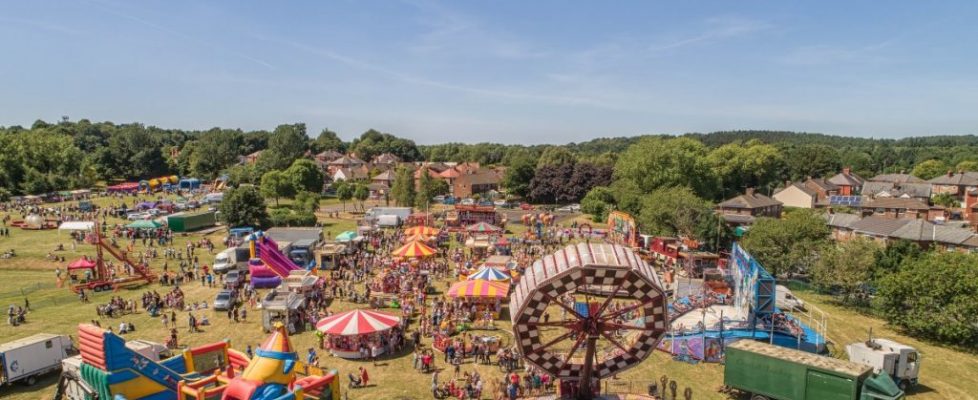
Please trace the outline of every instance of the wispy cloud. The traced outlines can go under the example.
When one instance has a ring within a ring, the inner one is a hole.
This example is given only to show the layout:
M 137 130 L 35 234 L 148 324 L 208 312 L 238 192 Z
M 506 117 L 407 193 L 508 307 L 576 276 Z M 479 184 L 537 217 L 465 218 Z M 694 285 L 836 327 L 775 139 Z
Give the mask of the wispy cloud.
M 78 35 L 86 32 L 60 24 L 52 23 L 47 21 L 34 19 L 13 18 L 7 17 L 0 17 L 0 23 L 7 25 L 11 24 L 16 25 L 26 25 L 34 28 L 56 32 L 71 35 Z
M 475 18 L 448 8 L 443 4 L 422 0 L 408 0 L 404 2 L 421 12 L 419 23 L 427 29 L 405 47 L 412 52 L 425 54 L 444 53 L 451 55 L 469 55 L 488 56 L 501 59 L 518 60 L 545 57 L 549 52 L 532 45 L 524 39 L 503 31 L 489 27 Z
M 649 46 L 649 50 L 655 53 L 678 49 L 690 46 L 699 45 L 746 35 L 773 28 L 770 24 L 762 21 L 738 17 L 724 16 L 726 17 L 713 17 L 705 21 L 705 29 L 697 34 L 667 38 Z
M 209 48 L 215 51 L 233 55 L 235 56 L 262 66 L 266 68 L 274 70 L 275 66 L 266 61 L 241 52 L 229 49 L 225 47 L 189 34 L 183 33 L 148 20 L 125 12 L 98 1 L 92 0 L 87 0 L 87 2 L 108 13 L 130 20 L 172 36 L 180 38 L 189 42 Z

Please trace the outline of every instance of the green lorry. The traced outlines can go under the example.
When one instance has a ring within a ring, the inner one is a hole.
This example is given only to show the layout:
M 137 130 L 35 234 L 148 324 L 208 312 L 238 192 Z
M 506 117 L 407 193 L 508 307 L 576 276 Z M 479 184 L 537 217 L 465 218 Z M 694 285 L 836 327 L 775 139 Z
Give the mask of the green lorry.
M 167 217 L 167 226 L 174 232 L 188 232 L 208 227 L 214 226 L 216 223 L 216 217 L 215 212 L 211 211 L 192 214 L 175 214 Z
M 887 374 L 874 374 L 871 367 L 847 361 L 745 339 L 727 345 L 724 375 L 724 383 L 727 387 L 751 394 L 751 400 L 897 400 L 904 398 L 904 394 Z

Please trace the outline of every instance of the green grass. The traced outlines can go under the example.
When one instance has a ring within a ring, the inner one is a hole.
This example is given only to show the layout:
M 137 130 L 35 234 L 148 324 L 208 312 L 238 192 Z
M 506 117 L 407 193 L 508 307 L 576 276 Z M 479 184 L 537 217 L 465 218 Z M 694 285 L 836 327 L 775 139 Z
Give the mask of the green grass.
M 113 293 L 92 294 L 92 304 L 81 304 L 68 289 L 56 287 L 53 269 L 62 264 L 45 260 L 45 255 L 59 243 L 68 243 L 67 232 L 47 231 L 24 231 L 14 228 L 10 238 L 0 238 L 0 251 L 14 247 L 19 257 L 0 261 L 0 305 L 22 304 L 25 294 L 33 305 L 27 323 L 18 327 L 0 325 L 0 337 L 4 341 L 41 332 L 75 334 L 79 323 L 96 319 L 95 304 L 106 302 L 110 296 L 138 299 L 143 290 L 154 289 L 164 293 L 168 288 L 154 286 Z M 863 340 L 871 326 L 876 336 L 891 338 L 917 347 L 922 353 L 922 388 L 910 399 L 971 399 L 978 390 L 978 355 L 913 339 L 894 331 L 881 320 L 835 305 L 830 298 L 805 291 L 795 291 L 804 299 L 829 314 L 829 338 L 836 343 L 837 350 L 847 343 Z M 693 389 L 695 399 L 727 399 L 716 390 L 722 385 L 723 366 L 714 364 L 691 365 L 673 361 L 667 354 L 656 352 L 642 364 L 620 375 L 618 380 L 607 380 L 604 384 L 625 391 L 643 392 L 649 383 L 656 382 L 664 375 L 677 382 L 680 394 L 686 386 Z M 351 399 L 430 398 L 429 387 L 430 377 L 412 370 L 410 353 L 384 359 L 379 365 L 324 356 L 322 366 L 339 370 L 345 388 L 347 372 L 355 372 L 360 365 L 367 367 L 376 386 L 349 391 Z M 257 310 L 249 310 L 248 322 L 231 323 L 223 313 L 206 312 L 212 324 L 201 333 L 186 333 L 187 313 L 178 313 L 181 343 L 185 345 L 196 346 L 229 338 L 234 347 L 242 349 L 249 344 L 256 346 L 265 336 L 257 322 L 259 315 Z M 160 321 L 141 312 L 121 319 L 101 319 L 102 326 L 117 326 L 123 320 L 134 323 L 138 330 L 127 338 L 162 342 L 167 335 Z M 50 399 L 56 386 L 56 376 L 49 376 L 32 389 L 19 386 L 0 388 L 0 397 L 18 400 Z M 356 227 L 352 214 L 342 213 L 337 220 L 318 216 L 331 236 Z M 211 301 L 218 290 L 193 283 L 183 286 L 189 301 Z M 292 337 L 295 347 L 303 350 L 316 344 L 315 334 L 306 332 Z M 94 255 L 91 245 L 81 245 L 75 250 L 68 249 L 58 253 L 70 261 L 83 254 Z M 496 368 L 469 364 L 462 366 L 465 371 L 478 370 L 484 377 L 497 378 L 501 376 Z M 506 343 L 512 343 L 508 321 L 497 321 L 498 333 Z M 357 306 L 343 301 L 336 301 L 329 308 L 335 311 L 349 310 Z M 181 248 L 190 240 L 200 240 L 200 235 L 177 236 L 175 246 Z M 436 285 L 441 290 L 446 289 L 450 281 L 444 280 Z M 155 259 L 150 265 L 159 270 L 163 261 Z M 213 259 L 204 253 L 202 263 L 208 263 Z M 218 239 L 224 233 L 216 232 L 211 239 Z M 436 366 L 445 367 L 439 358 Z M 443 381 L 451 373 L 442 373 Z

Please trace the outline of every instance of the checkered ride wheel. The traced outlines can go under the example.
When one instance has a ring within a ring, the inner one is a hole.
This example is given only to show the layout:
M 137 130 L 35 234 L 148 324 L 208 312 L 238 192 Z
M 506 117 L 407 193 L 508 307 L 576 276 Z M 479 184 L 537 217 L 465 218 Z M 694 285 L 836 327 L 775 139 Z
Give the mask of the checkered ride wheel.
M 592 349 L 594 356 L 591 377 L 601 379 L 623 371 L 641 362 L 652 352 L 665 333 L 668 325 L 665 297 L 654 271 L 630 250 L 621 246 L 606 244 L 578 244 L 569 246 L 552 255 L 541 258 L 529 269 L 512 296 L 511 305 L 514 334 L 517 347 L 527 361 L 550 374 L 562 379 L 581 379 L 585 369 L 583 356 L 588 353 L 587 344 L 601 340 L 608 343 L 612 350 L 599 355 L 597 349 Z M 600 294 L 591 295 L 594 302 L 589 304 L 586 311 L 571 307 L 558 300 L 563 295 L 576 293 L 579 300 L 581 292 L 594 292 L 596 288 L 603 288 Z M 543 317 L 548 307 L 556 307 L 566 312 L 566 319 L 544 322 Z M 557 351 L 554 346 L 562 342 L 572 343 L 569 351 Z M 548 329 L 548 338 L 541 338 L 541 328 Z M 614 301 L 622 305 L 616 309 L 611 306 Z M 630 314 L 630 319 L 622 322 L 623 317 Z M 616 336 L 615 331 L 620 331 L 624 335 Z

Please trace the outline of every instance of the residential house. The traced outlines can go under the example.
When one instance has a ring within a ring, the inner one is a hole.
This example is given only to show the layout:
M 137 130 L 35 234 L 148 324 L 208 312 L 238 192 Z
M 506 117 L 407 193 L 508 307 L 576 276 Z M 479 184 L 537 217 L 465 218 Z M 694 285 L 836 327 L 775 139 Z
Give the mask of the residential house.
M 851 168 L 846 167 L 838 174 L 828 179 L 829 182 L 839 187 L 839 194 L 849 196 L 859 194 L 863 185 L 865 180 L 854 173 L 851 172 Z
M 504 170 L 500 168 L 463 168 L 458 177 L 453 179 L 450 186 L 451 194 L 456 197 L 463 198 L 469 198 L 476 194 L 484 194 L 491 191 L 498 191 L 504 175 Z
M 924 249 L 934 247 L 948 251 L 964 251 L 975 252 L 978 248 L 978 236 L 973 231 L 956 226 L 936 224 L 922 219 L 896 219 L 879 216 L 870 216 L 861 219 L 852 214 L 825 214 L 826 222 L 832 229 L 834 239 L 842 241 L 858 236 L 867 237 L 884 244 L 897 240 L 906 240 L 917 243 Z
M 332 161 L 328 162 L 328 168 L 331 172 L 335 173 L 339 169 L 352 169 L 366 166 L 367 163 L 353 155 L 346 155 Z
M 904 173 L 904 170 L 899 173 L 893 174 L 882 174 L 875 176 L 868 181 L 873 182 L 886 182 L 898 184 L 903 183 L 926 183 L 926 181 L 912 175 Z
M 961 200 L 967 191 L 978 188 L 978 173 L 972 172 L 961 172 L 955 173 L 949 170 L 946 174 L 933 178 L 928 181 L 932 186 L 932 192 L 934 195 L 941 194 L 949 194 Z
M 756 217 L 765 217 L 780 218 L 783 206 L 782 202 L 773 199 L 760 193 L 756 193 L 753 188 L 748 188 L 744 194 L 738 196 L 727 200 L 721 203 L 717 207 L 717 211 L 729 225 L 751 225 Z
M 840 187 L 823 178 L 808 178 L 803 184 L 804 187 L 815 192 L 816 194 L 816 203 L 821 204 L 828 204 L 829 197 L 840 194 Z
M 352 181 L 367 180 L 369 177 L 369 169 L 364 165 L 352 168 L 339 168 L 335 169 L 332 175 L 333 182 L 346 181 Z
M 931 208 L 927 203 L 917 199 L 905 198 L 881 197 L 862 202 L 860 206 L 861 215 L 866 216 L 876 216 L 894 219 L 927 219 L 928 213 Z
M 802 183 L 792 183 L 780 189 L 772 196 L 774 200 L 781 202 L 785 207 L 806 208 L 814 208 L 816 204 L 818 196 L 817 192 L 807 187 Z
M 313 156 L 313 158 L 317 165 L 324 171 L 328 170 L 329 163 L 343 157 L 343 154 L 338 152 L 334 150 L 328 150 L 317 154 Z
M 384 153 L 374 157 L 371 161 L 371 164 L 377 168 L 382 169 L 391 169 L 402 161 L 399 157 L 391 153 Z
M 371 178 L 371 182 L 374 183 L 386 185 L 388 187 L 392 187 L 393 183 L 395 179 L 396 172 L 393 170 L 387 170 Z
M 871 198 L 899 198 L 916 199 L 924 202 L 928 202 L 931 196 L 931 191 L 932 185 L 929 183 L 892 182 L 875 181 L 864 182 L 861 194 Z

